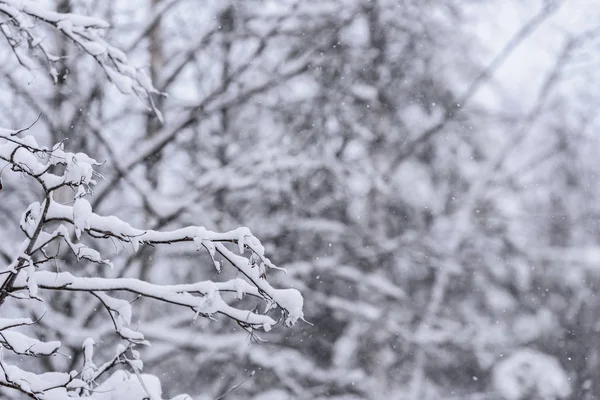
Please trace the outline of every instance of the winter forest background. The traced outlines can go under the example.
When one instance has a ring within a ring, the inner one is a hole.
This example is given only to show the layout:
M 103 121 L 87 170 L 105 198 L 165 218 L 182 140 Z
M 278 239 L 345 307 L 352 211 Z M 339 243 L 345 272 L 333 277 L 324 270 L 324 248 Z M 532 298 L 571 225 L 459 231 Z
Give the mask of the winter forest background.
M 94 168 L 103 176 L 88 199 L 96 213 L 116 216 L 137 227 L 168 231 L 195 224 L 220 233 L 249 226 L 274 264 L 288 271 L 262 270 L 273 287 L 298 289 L 304 297 L 304 321 L 251 333 L 224 315 L 195 319 L 193 312 L 146 298 L 113 294 L 132 303 L 131 323 L 153 346 L 136 346 L 144 361 L 143 372 L 160 378 L 165 399 L 185 392 L 195 399 L 404 399 L 408 400 L 493 399 L 600 399 L 600 303 L 596 295 L 600 282 L 600 137 L 597 133 L 600 7 L 591 1 L 411 0 L 146 0 L 126 1 L 42 0 L 45 9 L 103 18 L 111 27 L 102 31 L 107 42 L 126 52 L 130 64 L 147 72 L 159 94 L 150 94 L 157 113 L 127 91 L 119 77 L 107 76 L 96 60 L 51 25 L 34 24 L 47 49 L 60 58 L 49 63 L 16 28 L 4 8 L 20 2 L 0 0 L 0 125 L 5 128 L 27 130 L 41 145 L 50 146 L 65 140 L 65 149 L 107 162 Z M 86 362 L 86 338 L 93 338 L 96 364 L 111 357 L 121 341 L 99 299 L 83 291 L 49 291 L 42 299 L 8 297 L 0 311 L 1 318 L 27 317 L 36 322 L 18 331 L 42 340 L 60 340 L 62 349 L 51 357 L 17 356 L 21 368 L 37 372 L 79 370 Z M 60 251 L 61 257 L 40 270 L 106 278 L 134 278 L 160 285 L 238 278 L 240 273 L 224 264 L 219 275 L 209 256 L 183 244 L 128 246 L 105 239 L 94 247 L 113 262 L 113 269 Z M 39 187 L 22 173 L 3 168 L 0 195 L 0 282 L 20 248 L 24 213 L 39 196 Z M 54 194 L 55 202 L 73 205 L 74 192 L 65 186 Z M 252 298 L 242 300 L 245 309 L 262 313 L 265 305 Z M 31 398 L 16 390 L 1 388 L 0 399 Z M 98 390 L 98 400 L 120 398 Z M 2 348 L 11 341 L 0 334 Z

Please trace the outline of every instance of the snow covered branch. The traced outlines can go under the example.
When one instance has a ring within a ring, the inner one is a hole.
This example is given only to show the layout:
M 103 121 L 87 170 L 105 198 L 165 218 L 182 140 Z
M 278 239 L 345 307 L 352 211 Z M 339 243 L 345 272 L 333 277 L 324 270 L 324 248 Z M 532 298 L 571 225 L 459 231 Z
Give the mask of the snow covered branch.
M 93 169 L 101 164 L 84 154 L 65 152 L 62 142 L 50 148 L 39 145 L 32 136 L 21 136 L 25 130 L 5 130 L 0 130 L 0 157 L 13 171 L 38 181 L 44 197 L 28 206 L 21 219 L 20 226 L 25 238 L 9 264 L 0 270 L 3 280 L 0 291 L 0 309 L 10 297 L 19 300 L 33 299 L 43 302 L 43 291 L 84 292 L 98 300 L 107 311 L 116 332 L 128 345 L 116 358 L 108 362 L 112 365 L 130 351 L 135 373 L 142 365 L 134 346 L 148 344 L 142 332 L 136 331 L 131 325 L 133 313 L 131 303 L 122 297 L 122 293 L 129 293 L 192 310 L 190 318 L 224 315 L 232 319 L 249 332 L 261 329 L 268 331 L 281 320 L 288 326 L 303 318 L 303 298 L 296 289 L 275 289 L 267 280 L 267 269 L 277 269 L 265 255 L 265 249 L 248 228 L 240 228 L 224 233 L 214 232 L 198 226 L 190 226 L 170 231 L 147 230 L 136 228 L 114 216 L 104 216 L 94 213 L 87 198 L 92 195 L 96 180 L 102 176 Z M 77 276 L 69 272 L 42 270 L 49 262 L 58 262 L 60 244 L 65 244 L 76 258 L 112 268 L 111 261 L 102 257 L 99 251 L 80 241 L 85 236 L 87 244 L 106 238 L 136 251 L 142 246 L 153 246 L 177 243 L 190 243 L 198 250 L 205 250 L 219 273 L 224 265 L 232 266 L 241 276 L 224 282 L 205 281 L 187 284 L 159 285 L 132 278 L 109 278 L 94 276 Z M 93 392 L 97 370 L 92 361 L 93 337 L 84 341 L 84 364 L 81 371 L 53 375 L 29 373 L 10 364 L 4 356 L 0 356 L 0 385 L 16 389 L 36 399 L 57 399 L 75 395 L 86 395 Z M 34 324 L 29 318 L 0 319 L 0 348 L 19 356 L 50 356 L 59 354 L 61 343 L 57 341 L 44 342 L 11 329 Z M 221 294 L 232 292 L 238 301 L 248 294 L 263 300 L 266 306 L 264 313 L 238 308 L 229 304 Z M 70 188 L 74 194 L 72 204 L 61 204 L 54 200 L 54 193 L 61 188 Z M 281 309 L 281 318 L 271 314 L 274 309 Z
M 61 13 L 45 9 L 37 1 L 27 0 L 0 0 L 0 15 L 5 15 L 8 19 L 0 22 L 0 32 L 11 47 L 19 63 L 31 71 L 37 68 L 28 53 L 34 49 L 42 55 L 49 67 L 49 73 L 56 84 L 60 75 L 54 65 L 61 57 L 53 53 L 50 47 L 45 44 L 47 34 L 40 25 L 46 25 L 59 32 L 96 60 L 111 82 L 124 94 L 136 94 L 162 121 L 162 115 L 155 105 L 151 95 L 160 93 L 142 69 L 136 68 L 130 64 L 124 52 L 106 42 L 102 37 L 102 32 L 109 28 L 109 24 L 102 19 L 70 13 Z

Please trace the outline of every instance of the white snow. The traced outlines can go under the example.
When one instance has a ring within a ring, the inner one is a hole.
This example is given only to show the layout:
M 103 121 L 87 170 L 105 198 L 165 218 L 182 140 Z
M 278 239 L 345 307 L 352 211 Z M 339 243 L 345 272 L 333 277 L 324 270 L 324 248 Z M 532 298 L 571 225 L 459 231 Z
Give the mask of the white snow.
M 507 400 L 527 400 L 534 396 L 548 400 L 566 399 L 571 393 L 570 379 L 557 360 L 553 357 L 531 349 L 521 349 L 499 362 L 493 369 L 493 384 L 496 390 Z

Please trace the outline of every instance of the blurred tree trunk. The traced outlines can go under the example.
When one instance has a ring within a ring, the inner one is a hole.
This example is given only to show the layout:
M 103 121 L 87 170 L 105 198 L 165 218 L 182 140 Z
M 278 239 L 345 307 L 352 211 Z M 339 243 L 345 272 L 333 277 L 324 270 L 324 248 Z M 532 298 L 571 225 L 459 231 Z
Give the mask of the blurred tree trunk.
M 158 16 L 155 23 L 151 28 L 148 35 L 148 48 L 150 64 L 149 67 L 150 76 L 153 82 L 159 82 L 160 76 L 164 61 L 162 29 L 162 16 Z M 150 189 L 154 192 L 160 191 L 160 168 L 162 156 L 162 151 L 157 151 L 145 160 L 145 177 Z M 156 251 L 153 247 L 145 246 L 141 250 L 139 279 L 150 282 L 153 268 L 155 264 Z M 154 137 L 161 128 L 161 124 L 154 112 L 148 110 L 146 118 L 145 135 L 146 139 L 150 139 Z M 158 222 L 156 212 L 150 203 L 145 202 L 144 206 L 145 222 L 148 227 Z M 160 6 L 162 0 L 150 0 L 149 14 L 153 15 Z M 145 301 L 140 307 L 140 320 L 144 320 L 147 317 L 149 302 Z M 161 96 L 155 96 L 155 103 L 158 109 L 162 111 L 163 101 Z

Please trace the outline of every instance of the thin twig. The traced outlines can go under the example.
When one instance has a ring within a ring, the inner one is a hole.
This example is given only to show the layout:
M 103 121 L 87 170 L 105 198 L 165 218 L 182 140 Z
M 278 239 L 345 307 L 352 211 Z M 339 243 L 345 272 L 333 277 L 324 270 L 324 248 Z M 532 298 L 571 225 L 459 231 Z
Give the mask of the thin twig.
M 253 370 L 247 377 L 240 382 L 229 389 L 224 393 L 219 396 L 220 397 L 215 398 L 215 400 L 221 400 L 238 388 L 241 386 L 255 375 L 255 371 Z

